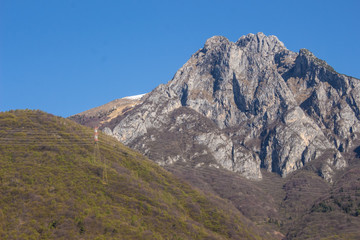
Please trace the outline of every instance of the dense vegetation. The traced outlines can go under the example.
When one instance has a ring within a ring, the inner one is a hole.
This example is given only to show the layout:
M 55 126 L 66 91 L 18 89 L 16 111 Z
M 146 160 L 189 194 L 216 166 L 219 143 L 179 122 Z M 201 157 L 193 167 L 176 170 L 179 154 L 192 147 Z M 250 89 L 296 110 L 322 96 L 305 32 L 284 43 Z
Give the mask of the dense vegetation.
M 252 225 L 227 202 L 209 195 L 205 195 L 179 180 L 138 153 L 129 149 L 110 137 L 100 134 L 99 148 L 97 152 L 93 139 L 93 130 L 77 124 L 69 120 L 50 115 L 40 111 L 18 110 L 0 114 L 0 239 L 272 239 L 269 234 Z

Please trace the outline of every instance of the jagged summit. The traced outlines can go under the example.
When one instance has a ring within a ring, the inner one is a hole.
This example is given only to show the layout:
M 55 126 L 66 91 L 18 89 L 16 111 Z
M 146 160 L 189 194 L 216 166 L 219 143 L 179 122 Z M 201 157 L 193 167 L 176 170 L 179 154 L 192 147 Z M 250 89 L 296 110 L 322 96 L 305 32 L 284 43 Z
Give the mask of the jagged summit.
M 204 43 L 204 48 L 210 48 L 215 46 L 215 44 L 224 43 L 229 44 L 230 42 L 226 37 L 222 36 L 214 36 L 206 40 L 205 45 Z
M 113 135 L 126 144 L 139 150 L 163 166 L 181 162 L 196 166 L 208 166 L 230 170 L 250 179 L 262 179 L 261 168 L 277 173 L 284 177 L 297 170 L 306 167 L 315 171 L 330 182 L 337 169 L 345 168 L 348 164 L 344 157 L 358 142 L 360 128 L 359 117 L 360 95 L 360 80 L 337 73 L 325 62 L 317 58 L 307 50 L 302 50 L 298 53 L 288 50 L 277 37 L 258 33 L 240 37 L 236 43 L 229 41 L 226 37 L 216 36 L 208 39 L 203 47 L 192 56 L 167 84 L 159 86 L 146 96 L 141 104 L 103 126 L 106 132 Z
M 256 34 L 251 33 L 245 36 L 240 37 L 236 44 L 237 45 L 241 47 L 248 47 L 252 50 L 260 51 L 262 49 L 269 51 L 276 52 L 286 47 L 284 45 L 275 35 L 266 36 L 264 33 L 260 32 Z
M 315 62 L 318 66 L 323 67 L 328 70 L 335 73 L 337 72 L 329 65 L 323 60 L 320 59 L 315 56 L 312 52 L 307 49 L 303 49 L 305 48 L 301 49 L 300 48 L 299 54 L 300 58 L 305 58 L 308 63 L 313 62 Z
M 228 46 L 230 47 L 234 45 L 238 46 L 249 51 L 260 52 L 264 51 L 270 53 L 275 53 L 286 48 L 284 45 L 277 37 L 273 35 L 267 36 L 264 33 L 260 32 L 256 34 L 250 33 L 239 38 L 235 43 L 230 41 L 226 37 L 220 36 L 214 36 L 206 40 L 205 45 L 204 43 L 204 48 L 199 51 L 204 52 L 211 49 L 214 50 L 221 46 Z

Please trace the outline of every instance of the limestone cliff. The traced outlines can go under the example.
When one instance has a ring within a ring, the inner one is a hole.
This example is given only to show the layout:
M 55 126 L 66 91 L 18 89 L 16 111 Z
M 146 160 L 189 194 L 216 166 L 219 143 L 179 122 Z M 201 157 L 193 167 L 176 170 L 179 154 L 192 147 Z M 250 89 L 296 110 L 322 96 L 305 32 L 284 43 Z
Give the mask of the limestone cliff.
M 262 33 L 244 35 L 236 42 L 231 42 L 224 37 L 216 36 L 207 40 L 203 48 L 196 52 L 183 67 L 178 70 L 173 79 L 166 84 L 159 86 L 142 99 L 142 103 L 102 126 L 105 132 L 111 134 L 124 143 L 144 153 L 151 159 L 162 165 L 172 164 L 178 160 L 194 167 L 208 166 L 225 169 L 236 172 L 250 179 L 262 179 L 260 167 L 285 176 L 307 165 L 330 182 L 334 171 L 348 165 L 342 153 L 346 153 L 359 136 L 360 126 L 360 80 L 338 73 L 324 61 L 317 58 L 308 50 L 302 49 L 297 53 L 290 51 L 274 36 L 266 36 Z

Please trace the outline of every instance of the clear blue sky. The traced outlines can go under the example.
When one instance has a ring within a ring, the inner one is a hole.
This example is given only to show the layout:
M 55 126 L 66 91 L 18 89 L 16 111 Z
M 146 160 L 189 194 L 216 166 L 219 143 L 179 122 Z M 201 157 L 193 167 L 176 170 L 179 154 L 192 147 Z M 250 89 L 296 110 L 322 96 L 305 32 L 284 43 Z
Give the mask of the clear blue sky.
M 121 97 L 149 92 L 159 84 L 168 82 L 193 53 L 203 46 L 207 38 L 216 35 L 222 35 L 233 41 L 249 33 L 263 32 L 268 35 L 276 35 L 289 50 L 297 51 L 301 48 L 307 48 L 320 58 L 325 60 L 339 72 L 360 78 L 360 1 L 356 0 L 333 1 L 329 0 L 243 1 L 237 0 L 200 0 L 165 1 L 107 0 L 0 0 L 0 112 L 12 109 L 40 109 L 58 115 L 66 117 Z

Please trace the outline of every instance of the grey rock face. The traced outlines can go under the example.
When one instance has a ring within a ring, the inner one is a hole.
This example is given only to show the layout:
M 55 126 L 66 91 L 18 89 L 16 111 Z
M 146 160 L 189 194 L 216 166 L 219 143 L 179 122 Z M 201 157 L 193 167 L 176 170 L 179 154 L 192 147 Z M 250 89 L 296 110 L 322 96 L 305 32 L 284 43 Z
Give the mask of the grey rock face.
M 325 62 L 316 58 L 312 53 L 304 49 L 297 53 L 289 51 L 275 36 L 269 36 L 259 33 L 244 36 L 234 43 L 223 37 L 216 36 L 207 40 L 203 48 L 196 52 L 183 67 L 179 69 L 171 81 L 158 87 L 145 97 L 142 103 L 122 116 L 115 124 L 103 126 L 108 134 L 112 134 L 124 143 L 141 151 L 160 164 L 165 165 L 180 161 L 197 166 L 215 166 L 237 172 L 247 178 L 261 179 L 261 167 L 285 176 L 313 162 L 321 162 L 320 166 L 314 165 L 323 177 L 330 181 L 333 171 L 348 165 L 341 153 L 348 151 L 360 130 L 360 83 L 358 79 L 337 73 Z

